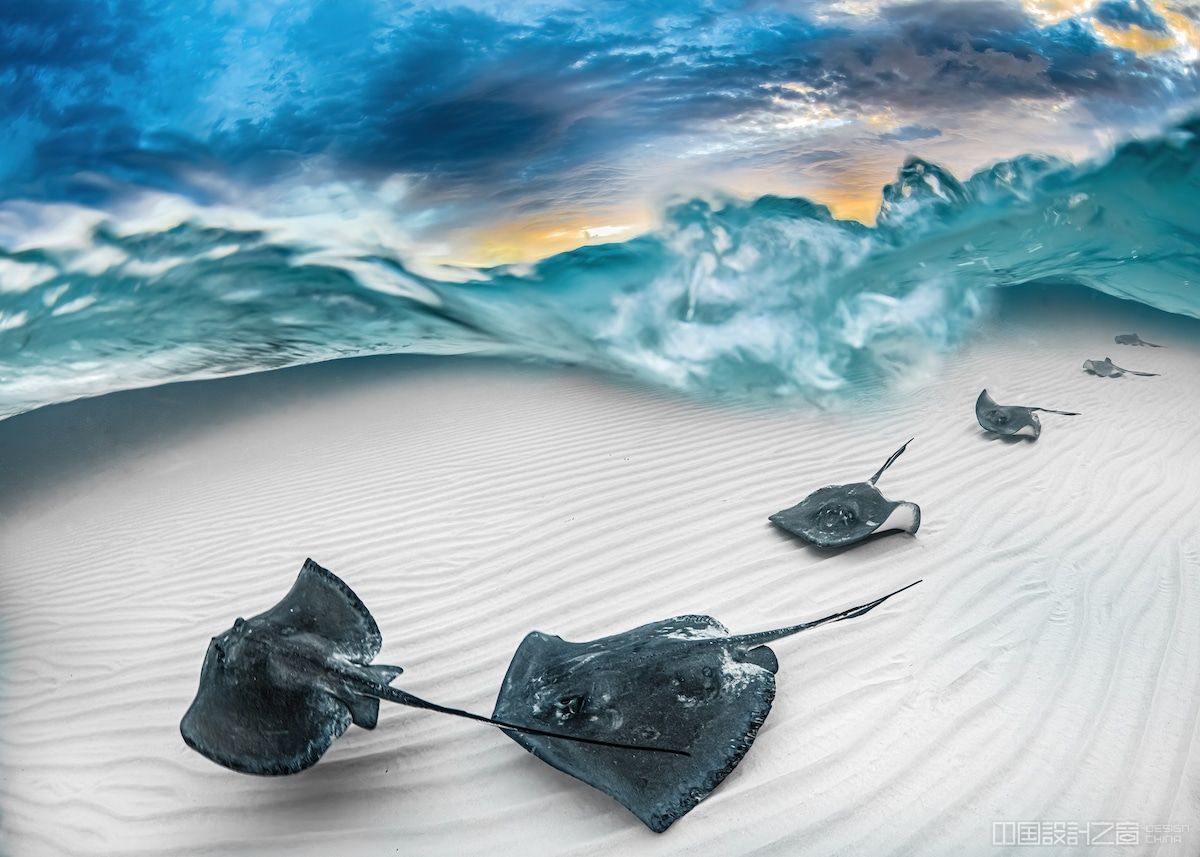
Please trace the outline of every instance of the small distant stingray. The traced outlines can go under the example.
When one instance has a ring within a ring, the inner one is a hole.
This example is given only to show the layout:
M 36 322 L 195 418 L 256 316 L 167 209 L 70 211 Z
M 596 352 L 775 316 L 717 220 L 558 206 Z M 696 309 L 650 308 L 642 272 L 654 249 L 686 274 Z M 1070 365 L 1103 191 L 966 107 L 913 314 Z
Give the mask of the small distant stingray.
M 1034 439 L 1040 436 L 1041 428 L 1040 421 L 1035 411 L 1071 416 L 1080 415 L 1079 413 L 1036 407 L 1001 405 L 997 404 L 984 389 L 976 400 L 975 411 L 979 425 L 986 430 L 1001 435 L 1027 437 Z
M 315 764 L 331 745 L 353 723 L 368 730 L 376 727 L 380 699 L 573 742 L 598 743 L 608 748 L 688 756 L 686 751 L 546 732 L 535 727 L 508 723 L 429 702 L 388 685 L 403 671 L 399 666 L 370 664 L 382 646 L 381 634 L 369 611 L 343 581 L 308 558 L 290 592 L 270 610 L 248 619 L 238 618 L 231 629 L 212 639 L 203 666 L 197 695 L 181 721 L 181 732 L 186 744 L 220 765 L 248 774 L 281 775 L 297 773 Z
M 1130 334 L 1121 334 L 1116 336 L 1114 340 L 1116 344 L 1136 346 L 1146 346 L 1156 348 L 1164 347 L 1163 346 L 1142 340 L 1135 332 Z
M 1086 360 L 1082 366 L 1086 371 L 1099 376 L 1113 378 L 1128 374 L 1140 376 L 1155 377 L 1159 374 L 1130 370 L 1119 367 L 1112 363 L 1111 358 L 1105 357 L 1102 361 L 1094 360 Z
M 648 740 L 662 739 L 691 749 L 690 759 L 615 752 L 602 747 L 547 741 L 527 733 L 507 733 L 541 760 L 613 797 L 657 833 L 665 830 L 716 789 L 748 752 L 772 706 L 779 663 L 773 651 L 765 644 L 823 624 L 861 616 L 920 580 L 882 598 L 817 620 L 767 632 L 732 637 L 724 625 L 709 616 L 685 615 L 588 642 L 571 642 L 537 631 L 524 638 L 507 672 L 493 713 L 498 719 L 532 719 L 545 726 L 594 738 L 633 734 Z
M 866 482 L 829 486 L 816 490 L 796 505 L 771 515 L 769 519 L 773 524 L 813 544 L 827 548 L 848 546 L 865 540 L 875 534 L 895 530 L 916 533 L 922 520 L 920 506 L 910 502 L 894 502 L 887 500 L 874 485 L 883 473 L 903 453 L 912 439 L 910 439 L 886 461 L 880 469 Z

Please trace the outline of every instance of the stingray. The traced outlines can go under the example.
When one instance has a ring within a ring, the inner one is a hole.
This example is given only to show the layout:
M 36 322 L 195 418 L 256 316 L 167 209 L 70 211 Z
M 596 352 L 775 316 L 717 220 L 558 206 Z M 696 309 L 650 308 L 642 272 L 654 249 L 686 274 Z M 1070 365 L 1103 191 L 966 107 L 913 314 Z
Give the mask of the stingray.
M 894 502 L 885 498 L 875 485 L 882 474 L 906 450 L 910 439 L 886 461 L 867 482 L 827 486 L 814 491 L 797 505 L 771 515 L 769 519 L 773 524 L 813 544 L 828 548 L 848 546 L 865 540 L 875 534 L 893 531 L 917 532 L 922 520 L 919 505 L 906 501 Z
M 1156 348 L 1164 347 L 1163 346 L 1142 340 L 1135 332 L 1130 334 L 1121 334 L 1116 336 L 1114 340 L 1116 344 L 1136 346 L 1146 346 Z
M 1113 378 L 1128 374 L 1140 376 L 1155 377 L 1159 374 L 1129 370 L 1115 365 L 1108 356 L 1101 361 L 1095 360 L 1086 360 L 1082 366 L 1086 371 L 1099 376 Z
M 389 685 L 404 670 L 396 666 L 369 663 L 379 652 L 383 640 L 373 617 L 351 589 L 336 576 L 308 558 L 290 592 L 274 607 L 249 619 L 237 618 L 232 628 L 211 640 L 202 668 L 198 693 L 180 723 L 181 733 L 187 745 L 221 765 L 246 774 L 283 775 L 296 773 L 314 765 L 351 723 L 370 730 L 377 724 L 380 699 L 570 742 L 600 743 L 607 749 L 639 755 L 688 755 L 685 750 L 619 741 L 615 735 L 599 738 L 557 734 L 432 703 Z
M 1041 424 L 1036 412 L 1041 412 L 1072 416 L 1081 415 L 1076 412 L 1070 412 L 1045 408 L 1007 405 L 1000 405 L 991 398 L 985 388 L 976 400 L 975 411 L 979 425 L 986 430 L 1001 435 L 1037 438 L 1041 431 Z
M 863 615 L 918 581 L 877 600 L 812 621 L 771 631 L 735 636 L 713 617 L 692 615 L 675 617 L 588 642 L 570 642 L 542 632 L 532 632 L 521 642 L 505 677 L 493 714 L 496 718 L 530 720 L 545 727 L 598 739 L 634 734 L 645 740 L 661 740 L 691 749 L 690 758 L 618 752 L 599 746 L 550 741 L 529 733 L 507 733 L 539 759 L 611 796 L 657 833 L 663 831 L 703 800 L 727 777 L 749 751 L 772 706 L 779 662 L 767 643 L 822 625 Z

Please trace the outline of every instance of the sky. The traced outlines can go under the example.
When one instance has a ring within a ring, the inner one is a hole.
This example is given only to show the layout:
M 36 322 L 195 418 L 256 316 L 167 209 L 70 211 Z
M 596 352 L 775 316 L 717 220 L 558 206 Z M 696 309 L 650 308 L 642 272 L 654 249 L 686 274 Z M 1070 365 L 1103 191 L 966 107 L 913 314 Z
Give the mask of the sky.
M 339 199 L 396 209 L 413 241 L 434 258 L 479 265 L 535 259 L 585 243 L 620 240 L 651 227 L 667 201 L 696 194 L 803 195 L 828 205 L 837 216 L 872 221 L 882 187 L 911 153 L 963 174 L 1026 151 L 1083 159 L 1195 110 L 1200 94 L 1200 3 L 1187 0 L 917 0 L 913 2 L 723 0 L 413 3 L 366 0 L 0 0 L 0 199 L 116 207 L 149 191 L 177 196 L 196 206 L 255 207 Z

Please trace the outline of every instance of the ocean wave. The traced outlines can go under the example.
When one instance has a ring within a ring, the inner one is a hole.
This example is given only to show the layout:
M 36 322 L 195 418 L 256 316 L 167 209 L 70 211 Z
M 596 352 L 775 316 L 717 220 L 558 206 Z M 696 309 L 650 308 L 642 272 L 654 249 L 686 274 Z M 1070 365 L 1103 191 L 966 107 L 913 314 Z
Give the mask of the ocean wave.
M 107 210 L 16 200 L 0 203 L 0 417 L 66 399 L 174 380 L 221 376 L 341 357 L 379 353 L 490 354 L 585 365 L 690 392 L 720 396 L 799 396 L 828 400 L 913 374 L 971 334 L 993 288 L 1028 283 L 1077 284 L 1174 313 L 1200 317 L 1200 118 L 1193 118 L 1152 139 L 1127 142 L 1101 162 L 1078 165 L 1031 155 L 999 163 L 962 182 L 935 164 L 911 157 L 887 187 L 875 227 L 835 219 L 825 207 L 799 198 L 697 198 L 668 208 L 656 230 L 621 243 L 583 247 L 528 265 L 476 269 L 421 266 L 388 200 L 343 185 L 262 207 L 199 205 L 159 194 Z

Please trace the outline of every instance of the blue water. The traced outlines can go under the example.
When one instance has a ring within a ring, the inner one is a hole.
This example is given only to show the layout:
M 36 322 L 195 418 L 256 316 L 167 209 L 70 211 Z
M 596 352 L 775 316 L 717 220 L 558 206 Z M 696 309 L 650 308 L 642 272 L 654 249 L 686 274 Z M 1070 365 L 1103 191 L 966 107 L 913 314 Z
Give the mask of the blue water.
M 1174 313 L 1200 318 L 1200 117 L 1156 138 L 1127 143 L 1102 162 L 1077 165 L 1037 156 L 1020 156 L 961 181 L 934 164 L 911 158 L 887 188 L 876 226 L 837 220 L 822 206 L 798 198 L 696 199 L 668 209 L 658 230 L 625 242 L 577 249 L 528 266 L 416 273 L 407 253 L 374 236 L 377 219 L 353 220 L 359 200 L 351 190 L 305 203 L 267 217 L 221 208 L 188 208 L 182 215 L 141 210 L 97 211 L 13 201 L 0 206 L 0 416 L 57 401 L 175 379 L 217 376 L 353 355 L 405 352 L 498 354 L 584 365 L 704 395 L 834 397 L 918 371 L 968 337 L 986 311 L 991 288 L 1027 283 L 1078 284 Z M 318 209 L 327 203 L 344 215 L 333 229 Z

